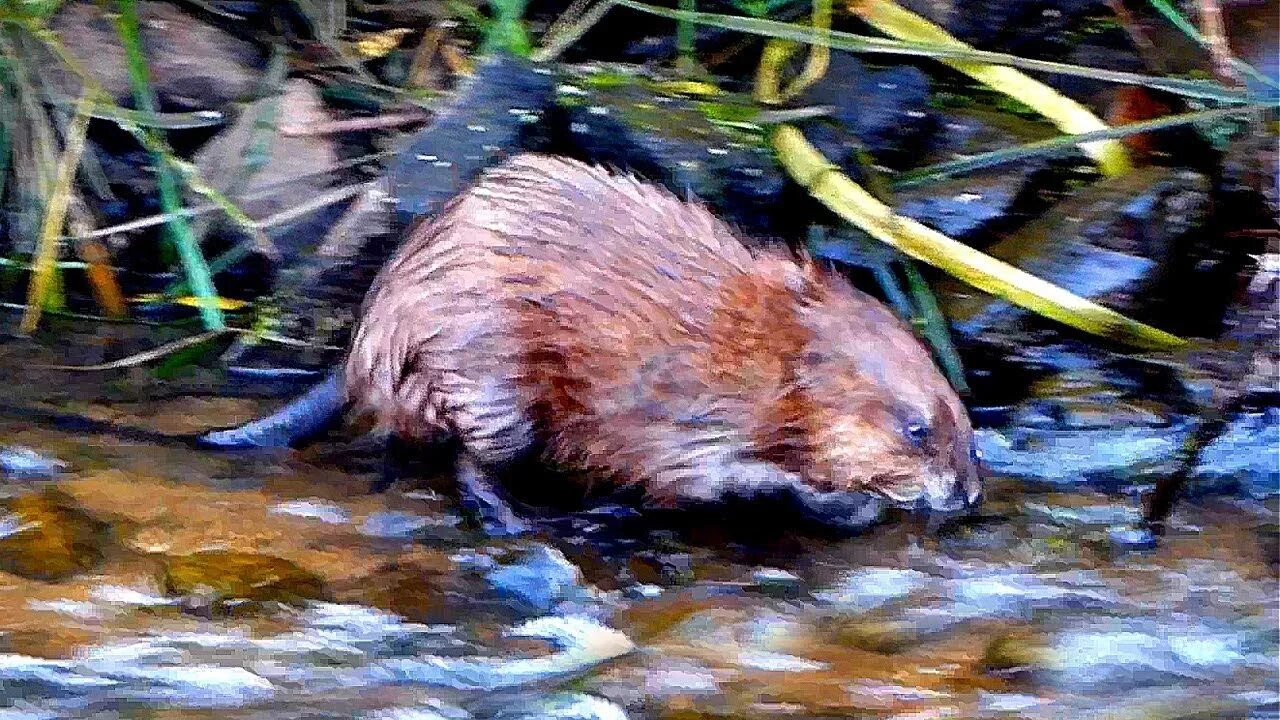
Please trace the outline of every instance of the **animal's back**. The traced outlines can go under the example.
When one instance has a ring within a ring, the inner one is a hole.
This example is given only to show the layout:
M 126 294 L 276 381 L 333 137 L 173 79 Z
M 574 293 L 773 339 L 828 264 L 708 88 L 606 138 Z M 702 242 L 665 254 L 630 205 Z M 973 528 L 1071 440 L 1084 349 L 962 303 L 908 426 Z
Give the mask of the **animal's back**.
M 702 207 L 684 202 L 656 186 L 570 160 L 524 154 L 492 170 L 430 222 L 415 229 L 375 282 L 347 366 L 347 393 L 398 434 L 417 438 L 444 430 L 459 434 L 469 449 L 495 462 L 513 456 L 531 444 L 535 422 L 555 424 L 557 437 L 621 414 L 634 414 L 661 374 L 697 385 L 689 367 L 671 371 L 671 358 L 706 356 L 717 298 L 724 283 L 749 277 L 753 257 L 731 231 Z

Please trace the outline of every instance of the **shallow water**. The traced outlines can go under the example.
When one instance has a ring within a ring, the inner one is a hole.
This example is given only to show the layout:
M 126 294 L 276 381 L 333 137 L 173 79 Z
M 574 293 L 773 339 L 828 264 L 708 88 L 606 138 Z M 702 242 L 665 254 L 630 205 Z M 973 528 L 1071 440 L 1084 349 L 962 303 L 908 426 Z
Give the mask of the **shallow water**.
M 491 543 L 462 526 L 437 477 L 375 496 L 366 491 L 377 470 L 369 451 L 333 442 L 299 452 L 250 457 L 213 454 L 161 438 L 242 422 L 273 402 L 221 397 L 198 373 L 161 381 L 141 370 L 112 376 L 54 373 L 33 367 L 67 354 L 28 344 L 0 344 L 0 374 L 11 388 L 0 417 L 0 444 L 26 446 L 69 464 L 56 480 L 0 479 L 0 496 L 13 497 L 53 487 L 107 529 L 91 568 L 54 581 L 0 573 L 0 717 L 406 718 L 817 718 L 1102 718 L 1277 717 L 1276 506 L 1227 497 L 1181 506 L 1167 537 L 1155 550 L 1123 552 L 1108 539 L 1108 529 L 1136 517 L 1137 498 L 994 479 L 981 517 L 933 530 L 903 519 L 847 540 L 788 534 L 751 544 L 714 526 L 695 532 L 647 529 L 643 520 L 597 513 L 550 525 L 533 538 Z M 176 582 L 175 561 L 202 550 L 282 559 L 320 580 L 320 599 L 285 606 L 272 600 L 226 606 Z M 130 434 L 51 423 L 59 411 L 136 429 Z M 0 541 L 27 531 L 9 515 L 0 515 Z

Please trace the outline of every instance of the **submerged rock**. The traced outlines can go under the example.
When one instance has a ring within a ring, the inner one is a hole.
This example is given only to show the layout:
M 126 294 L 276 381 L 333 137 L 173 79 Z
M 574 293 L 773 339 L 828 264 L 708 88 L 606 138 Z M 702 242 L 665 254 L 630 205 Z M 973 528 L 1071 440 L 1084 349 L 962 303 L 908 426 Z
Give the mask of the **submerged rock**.
M 1063 193 L 1081 156 L 1077 151 L 1060 156 L 1029 158 L 922 184 L 897 188 L 892 194 L 897 213 L 924 223 L 955 239 L 982 247 L 999 233 L 1026 222 L 1045 210 L 1053 197 Z M 912 160 L 912 167 L 916 168 L 1046 139 L 1058 134 L 1053 125 L 1008 114 L 972 107 L 936 110 L 938 128 L 928 152 Z
M 414 538 L 432 523 L 431 519 L 420 515 L 399 511 L 381 511 L 368 514 L 360 527 L 361 534 L 371 537 L 386 539 L 396 539 L 401 540 Z
M 1025 617 L 1037 611 L 1060 611 L 1112 610 L 1124 605 L 1119 596 L 1092 573 L 1081 571 L 1077 572 L 1043 575 L 1024 573 L 982 575 L 955 581 L 949 591 L 955 602 L 955 615 L 969 617 Z
M 1216 624 L 1212 627 L 1186 618 L 1173 617 L 1161 619 L 1118 618 L 1097 620 L 1061 633 L 1053 641 L 1048 666 L 1062 686 L 1097 692 L 1126 689 L 1146 685 L 1163 685 L 1180 680 L 1202 680 L 1228 676 L 1247 664 L 1262 667 L 1275 664 L 1265 653 L 1252 651 L 1246 636 L 1236 628 Z
M 111 538 L 110 525 L 85 512 L 69 495 L 57 490 L 19 496 L 8 504 L 8 516 L 0 521 L 0 570 L 33 579 L 55 581 L 93 570 L 102 560 Z
M 581 693 L 562 693 L 548 698 L 522 703 L 516 708 L 502 710 L 492 716 L 494 720 L 541 720 L 545 718 L 555 718 L 559 720 L 627 720 L 627 715 L 623 709 L 616 704 L 602 698 Z
M 1195 428 L 1197 420 L 1174 416 L 1169 424 L 1132 424 L 1119 419 L 1105 421 L 1105 415 L 1084 427 L 1014 427 L 1003 430 L 981 429 L 975 432 L 975 440 L 982 453 L 984 464 L 990 473 L 1064 486 L 1083 484 L 1114 490 L 1154 481 L 1174 471 L 1180 461 L 1180 450 Z M 1270 408 L 1261 412 L 1243 413 L 1230 420 L 1225 433 L 1205 448 L 1191 473 L 1187 491 L 1191 497 L 1227 494 L 1262 499 L 1280 494 L 1280 409 Z M 1113 522 L 1127 522 L 1119 514 Z M 1065 517 L 1065 508 L 1054 512 Z M 1078 517 L 1077 522 L 1089 522 L 1085 517 Z
M 847 572 L 833 587 L 815 592 L 815 598 L 839 609 L 865 612 L 902 598 L 927 586 L 931 579 L 929 575 L 915 570 L 883 567 L 873 567 Z
M 981 663 L 984 670 L 990 673 L 1005 675 L 1041 670 L 1051 657 L 1047 641 L 1030 633 L 1022 632 L 1012 632 L 999 635 L 991 641 L 983 652 Z
M 296 604 L 325 597 L 324 584 L 320 577 L 283 558 L 242 552 L 224 551 L 206 551 L 183 556 L 170 557 L 166 560 L 161 582 L 166 592 L 171 595 L 196 595 L 220 602 L 243 600 Z

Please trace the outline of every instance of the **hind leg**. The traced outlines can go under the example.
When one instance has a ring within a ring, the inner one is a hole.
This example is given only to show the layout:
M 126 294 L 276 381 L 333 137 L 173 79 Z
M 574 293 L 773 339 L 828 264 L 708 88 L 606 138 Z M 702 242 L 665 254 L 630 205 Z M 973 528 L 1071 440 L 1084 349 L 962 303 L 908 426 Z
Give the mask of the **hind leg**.
M 383 456 L 379 477 L 373 481 L 370 487 L 370 492 L 377 494 L 387 491 L 398 480 L 406 475 L 406 469 L 412 449 L 412 444 L 394 434 L 389 434 L 383 441 Z
M 477 517 L 484 532 L 491 536 L 512 536 L 524 534 L 531 529 L 530 524 L 516 513 L 502 491 L 500 483 L 493 472 L 488 471 L 467 454 L 459 458 L 455 472 L 460 502 L 463 508 Z
M 483 529 L 491 535 L 517 535 L 528 531 L 531 526 L 513 510 L 499 479 L 500 471 L 528 454 L 534 443 L 532 424 L 529 420 L 520 394 L 513 384 L 496 380 L 491 377 L 480 379 L 454 378 L 449 394 L 450 398 L 461 398 L 450 415 L 450 421 L 463 448 L 456 465 L 455 478 L 462 506 L 477 515 Z

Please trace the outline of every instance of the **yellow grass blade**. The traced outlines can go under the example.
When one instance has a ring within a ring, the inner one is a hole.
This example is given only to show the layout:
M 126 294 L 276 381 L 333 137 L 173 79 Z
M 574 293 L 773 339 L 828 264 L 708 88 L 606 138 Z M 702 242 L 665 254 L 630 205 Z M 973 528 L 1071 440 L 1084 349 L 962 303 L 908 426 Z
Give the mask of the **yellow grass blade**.
M 780 161 L 792 177 L 828 208 L 874 237 L 919 260 L 939 268 L 972 286 L 1042 315 L 1087 332 L 1144 349 L 1165 350 L 1186 345 L 1183 339 L 1115 312 L 970 247 L 914 220 L 899 216 L 846 176 L 807 141 L 799 129 L 782 124 L 774 130 L 772 141 Z
M 1075 134 L 1107 129 L 1105 123 L 1085 107 L 1048 86 L 1011 67 L 956 60 L 942 60 L 949 66 L 1025 104 L 1046 117 L 1067 133 Z M 930 21 L 899 6 L 890 0 L 850 0 L 850 9 L 863 20 L 887 35 L 899 40 L 949 45 L 959 48 L 973 49 Z M 1128 171 L 1131 166 L 1122 144 L 1114 139 L 1081 144 L 1081 149 L 1098 163 L 1100 170 L 1107 175 L 1118 175 Z
M 58 174 L 49 192 L 28 288 L 26 305 L 20 324 L 20 333 L 27 334 L 33 332 L 39 321 L 46 296 L 53 289 L 61 236 L 71 196 L 72 186 L 84 147 L 90 117 L 89 110 L 91 106 L 90 97 L 86 93 L 77 104 L 75 116 L 67 132 L 66 144 L 59 163 Z

